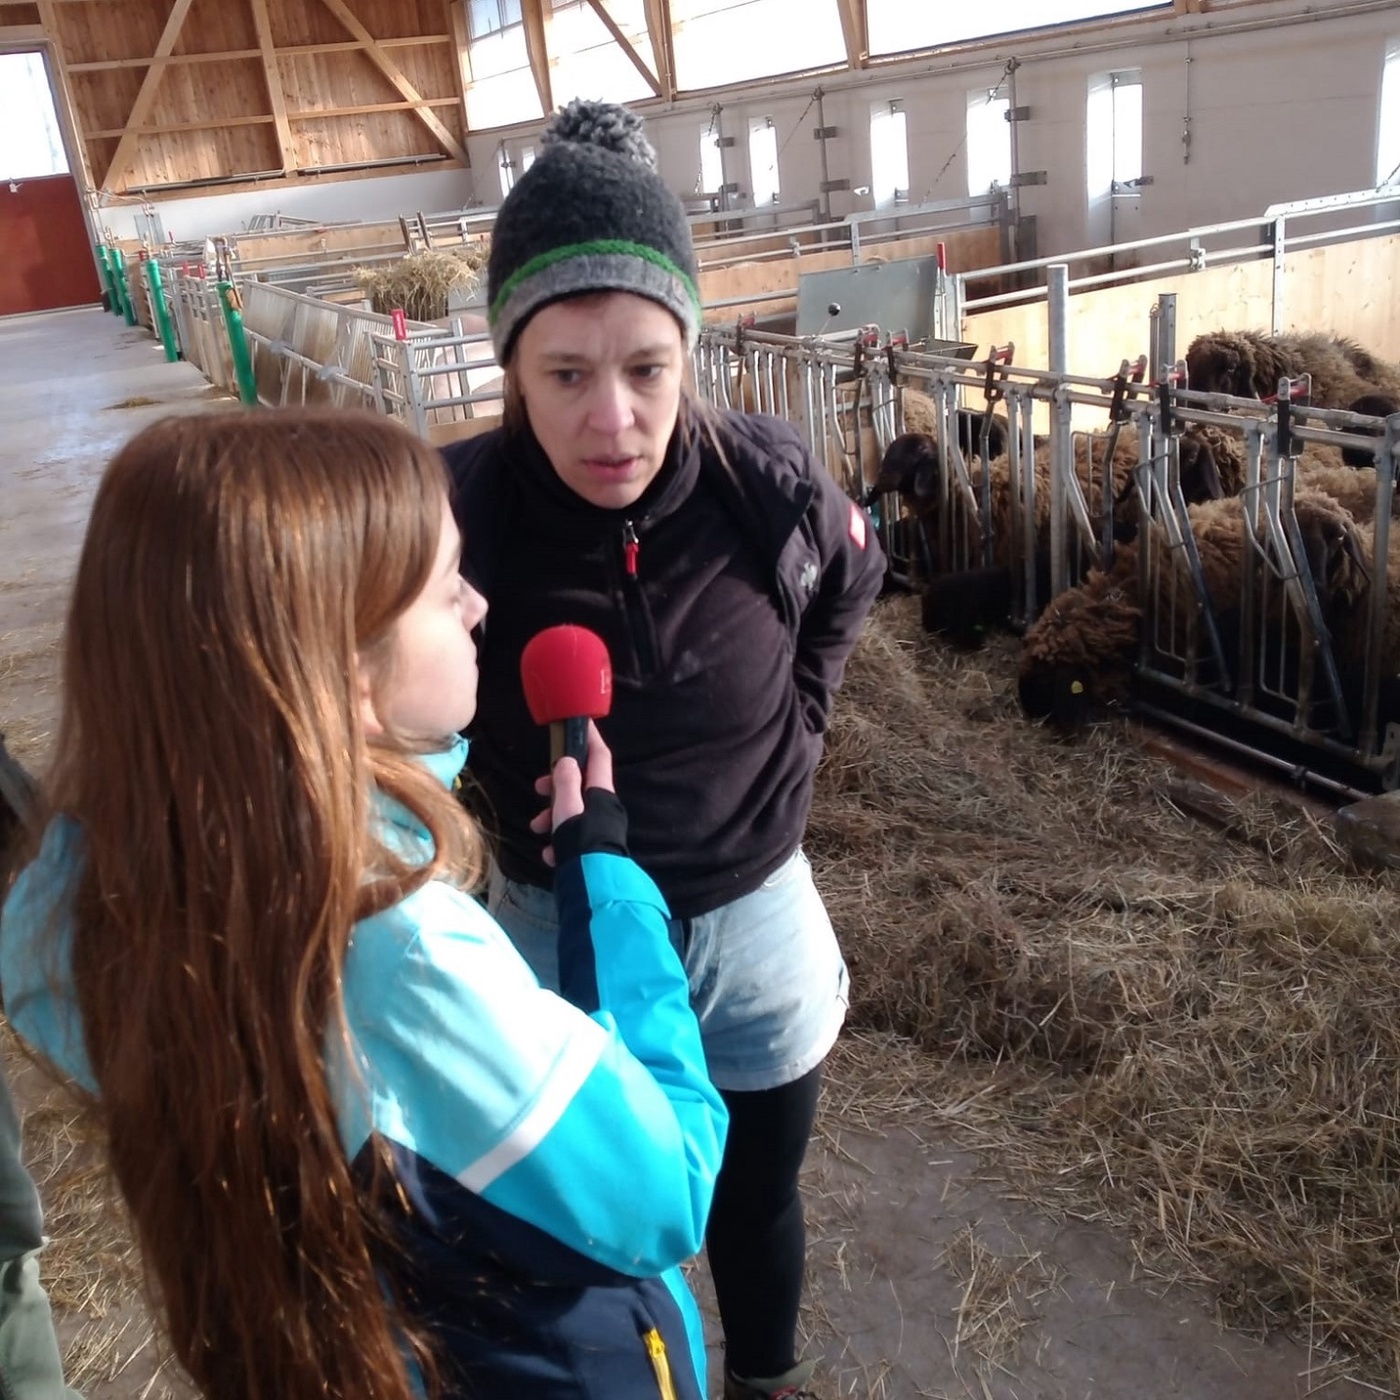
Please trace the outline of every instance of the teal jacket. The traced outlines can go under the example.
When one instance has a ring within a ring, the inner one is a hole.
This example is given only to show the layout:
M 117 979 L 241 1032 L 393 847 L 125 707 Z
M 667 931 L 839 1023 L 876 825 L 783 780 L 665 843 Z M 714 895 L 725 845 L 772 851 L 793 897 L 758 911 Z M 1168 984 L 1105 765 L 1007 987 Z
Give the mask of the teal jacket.
M 558 872 L 562 964 L 570 969 L 562 997 L 541 988 L 500 927 L 475 898 L 437 880 L 355 927 L 346 956 L 343 991 L 354 1064 L 336 1038 L 326 1058 L 346 1154 L 368 1190 L 374 1138 L 389 1144 L 402 1194 L 401 1253 L 384 1261 L 416 1315 L 439 1338 L 448 1395 L 575 1400 L 703 1400 L 705 1361 L 700 1317 L 677 1266 L 701 1247 L 728 1117 L 708 1076 L 684 972 L 667 938 L 664 903 L 651 881 L 614 843 L 569 860 Z M 81 833 L 60 817 L 12 892 L 0 924 L 0 978 L 14 1027 L 75 1078 L 92 1083 L 71 994 L 51 973 L 64 965 L 65 911 L 81 856 Z M 384 832 L 402 850 L 428 852 L 429 834 L 398 804 L 380 799 Z M 465 745 L 428 761 L 449 784 L 465 762 Z M 50 928 L 61 942 L 53 958 Z

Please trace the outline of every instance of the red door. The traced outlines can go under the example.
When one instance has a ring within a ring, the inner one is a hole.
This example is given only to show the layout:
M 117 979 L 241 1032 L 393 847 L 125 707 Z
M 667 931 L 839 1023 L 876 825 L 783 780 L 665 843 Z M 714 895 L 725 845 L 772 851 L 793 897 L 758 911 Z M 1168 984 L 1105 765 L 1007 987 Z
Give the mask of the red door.
M 0 315 L 47 310 L 99 302 L 101 291 L 76 181 L 70 174 L 0 180 Z

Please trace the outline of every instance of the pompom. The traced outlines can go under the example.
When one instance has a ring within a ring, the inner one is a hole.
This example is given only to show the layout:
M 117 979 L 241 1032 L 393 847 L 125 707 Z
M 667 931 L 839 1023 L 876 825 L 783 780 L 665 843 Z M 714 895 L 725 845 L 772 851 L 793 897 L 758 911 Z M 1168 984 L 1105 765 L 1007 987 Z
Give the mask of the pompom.
M 553 116 L 542 134 L 542 145 L 564 142 L 597 146 L 627 156 L 655 172 L 658 165 L 656 153 L 645 137 L 643 121 L 635 112 L 621 105 L 600 101 L 575 99 Z

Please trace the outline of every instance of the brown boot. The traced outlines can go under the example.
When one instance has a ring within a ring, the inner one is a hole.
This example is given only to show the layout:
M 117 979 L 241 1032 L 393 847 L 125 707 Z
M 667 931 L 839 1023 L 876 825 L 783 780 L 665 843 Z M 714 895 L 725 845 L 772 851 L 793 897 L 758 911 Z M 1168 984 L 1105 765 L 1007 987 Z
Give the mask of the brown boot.
M 735 1376 L 726 1366 L 724 1400 L 820 1400 L 815 1393 L 805 1387 L 815 1368 L 815 1361 L 805 1361 L 778 1376 L 763 1378 L 743 1378 Z

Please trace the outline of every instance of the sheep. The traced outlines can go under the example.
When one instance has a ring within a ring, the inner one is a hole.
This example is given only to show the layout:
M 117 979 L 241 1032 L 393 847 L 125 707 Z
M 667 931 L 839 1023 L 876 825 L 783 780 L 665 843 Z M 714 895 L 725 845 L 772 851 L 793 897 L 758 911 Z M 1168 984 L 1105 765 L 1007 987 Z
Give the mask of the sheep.
M 1400 411 L 1400 398 L 1391 393 L 1377 392 L 1363 395 L 1347 406 L 1349 412 L 1377 418 L 1387 418 Z M 1375 460 L 1372 453 L 1358 448 L 1343 448 L 1341 453 L 1344 462 L 1351 467 L 1360 468 L 1371 466 Z M 1357 436 L 1382 436 L 1382 430 L 1371 430 L 1355 429 Z
M 1006 419 L 999 415 L 959 408 L 955 410 L 959 446 L 967 458 L 979 456 L 984 435 L 987 442 L 989 457 L 993 459 L 1005 455 L 1008 449 L 1009 428 Z M 915 389 L 905 388 L 902 393 L 904 432 L 924 434 L 937 443 L 940 435 L 938 408 L 933 399 Z
M 1360 455 L 1350 449 L 1339 449 L 1323 444 L 1307 443 L 1295 459 L 1295 481 L 1326 493 L 1345 506 L 1359 524 L 1369 523 L 1374 516 L 1378 477 L 1368 454 Z M 1183 436 L 1182 457 L 1182 474 L 1185 479 L 1187 451 L 1210 454 L 1224 495 L 1237 495 L 1245 486 L 1246 446 L 1243 437 L 1212 425 L 1196 425 Z M 1400 497 L 1394 507 L 1400 510 Z
M 1343 408 L 1373 390 L 1400 392 L 1400 367 L 1389 365 L 1345 339 L 1320 334 L 1273 336 L 1252 332 L 1223 330 L 1198 336 L 1187 349 L 1186 359 L 1188 375 L 1187 387 L 1195 391 L 1229 394 L 1241 398 L 1263 399 L 1275 395 L 1280 377 L 1297 378 L 1311 374 L 1311 404 L 1324 408 Z
M 1120 548 L 1110 571 L 1092 570 L 1082 585 L 1056 596 L 1023 638 L 1018 683 L 1023 710 L 1033 719 L 1051 718 L 1061 729 L 1076 730 L 1095 706 L 1121 701 L 1127 696 L 1140 643 L 1143 609 L 1139 591 L 1139 540 Z M 1295 485 L 1294 510 L 1309 567 L 1324 606 L 1324 615 L 1354 616 L 1366 587 L 1366 536 L 1345 508 L 1319 489 Z M 1188 506 L 1188 517 L 1201 564 L 1206 594 L 1217 616 L 1229 616 L 1238 608 L 1246 549 L 1242 498 L 1228 497 Z M 1193 617 L 1197 599 L 1194 584 L 1180 568 L 1161 572 L 1159 612 L 1173 611 L 1177 617 Z M 1153 525 L 1154 541 L 1161 547 L 1160 526 Z M 1279 608 L 1282 593 L 1275 589 L 1272 606 Z
M 923 625 L 928 631 L 941 633 L 958 646 L 978 646 L 991 628 L 1008 623 L 1012 602 L 1011 481 L 1006 457 L 989 463 L 990 517 L 992 521 L 992 565 L 949 572 L 941 556 L 938 481 L 944 463 L 933 436 L 925 433 L 907 433 L 894 440 L 886 452 L 869 499 L 885 491 L 898 491 L 908 510 L 919 520 L 933 572 L 923 591 Z M 1114 539 L 1131 539 L 1137 524 L 1136 494 L 1132 489 L 1139 460 L 1139 439 L 1132 427 L 1125 427 L 1117 438 L 1108 474 Z M 1047 592 L 1051 503 L 1049 445 L 1040 441 L 1035 456 L 1038 592 Z M 1097 435 L 1079 435 L 1075 441 L 1074 471 L 1095 519 L 1102 513 L 1104 439 Z M 1211 452 L 1183 447 L 1181 480 L 1185 497 L 1191 501 L 1215 498 L 1222 493 Z M 982 471 L 980 460 L 972 462 L 969 472 L 973 492 L 981 501 Z

